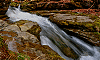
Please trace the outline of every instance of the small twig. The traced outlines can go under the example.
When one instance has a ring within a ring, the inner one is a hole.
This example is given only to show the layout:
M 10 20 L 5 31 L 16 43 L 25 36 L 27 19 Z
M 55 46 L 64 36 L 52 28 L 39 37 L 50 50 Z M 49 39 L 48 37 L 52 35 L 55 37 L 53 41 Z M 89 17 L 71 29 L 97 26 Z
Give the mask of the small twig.
M 89 9 L 93 7 L 95 3 L 95 1 L 93 4 Z

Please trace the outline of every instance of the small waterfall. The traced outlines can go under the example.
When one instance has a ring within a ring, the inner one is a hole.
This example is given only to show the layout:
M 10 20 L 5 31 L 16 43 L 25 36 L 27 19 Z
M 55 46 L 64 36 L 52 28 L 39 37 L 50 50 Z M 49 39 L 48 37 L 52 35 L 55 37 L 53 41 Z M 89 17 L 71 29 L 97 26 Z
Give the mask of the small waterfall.
M 100 49 L 96 49 L 100 47 L 97 47 L 97 48 L 90 45 L 77 38 L 73 36 L 70 36 L 67 34 L 57 26 L 49 21 L 48 18 L 43 18 L 45 17 L 38 16 L 34 14 L 32 14 L 25 12 L 20 11 L 20 4 L 18 8 L 10 7 L 9 8 L 6 14 L 8 15 L 9 18 L 10 16 L 10 20 L 11 20 L 15 22 L 15 21 L 24 20 L 29 20 L 35 22 L 37 22 L 40 26 L 42 29 L 41 33 L 40 34 L 41 44 L 43 45 L 47 45 L 53 49 L 55 51 L 61 56 L 67 60 L 72 60 L 72 58 L 69 58 L 67 57 L 62 53 L 63 49 L 59 47 L 62 46 L 64 47 L 62 48 L 66 48 L 67 46 L 74 50 L 80 57 L 79 59 L 82 60 L 100 60 L 100 52 L 97 50 L 100 50 Z
M 18 10 L 20 10 L 20 5 L 19 3 Z

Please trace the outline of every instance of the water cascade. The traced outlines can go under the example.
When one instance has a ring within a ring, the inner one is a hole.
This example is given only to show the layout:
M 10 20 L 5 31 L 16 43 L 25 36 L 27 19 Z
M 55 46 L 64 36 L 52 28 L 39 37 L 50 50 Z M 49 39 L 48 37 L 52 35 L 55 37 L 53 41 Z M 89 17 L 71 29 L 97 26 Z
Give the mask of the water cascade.
M 62 46 L 64 47 L 62 48 L 70 47 L 76 54 L 80 56 L 79 60 L 100 60 L 100 56 L 99 47 L 95 47 L 88 44 L 77 38 L 73 36 L 71 36 L 67 34 L 62 30 L 58 27 L 57 28 L 56 24 L 51 23 L 48 19 L 48 18 L 43 17 L 35 15 L 36 14 L 31 14 L 26 12 L 22 12 L 20 9 L 20 4 L 18 8 L 12 7 L 9 6 L 9 8 L 7 12 L 5 13 L 9 16 L 7 17 L 10 17 L 10 20 L 14 21 L 13 22 L 21 20 L 29 20 L 35 22 L 37 22 L 42 29 L 41 34 L 40 32 L 40 36 L 41 44 L 43 45 L 47 45 L 53 49 L 55 51 L 61 56 L 67 60 L 73 60 L 72 58 L 68 58 L 63 52 L 62 53 L 63 49 L 59 47 Z

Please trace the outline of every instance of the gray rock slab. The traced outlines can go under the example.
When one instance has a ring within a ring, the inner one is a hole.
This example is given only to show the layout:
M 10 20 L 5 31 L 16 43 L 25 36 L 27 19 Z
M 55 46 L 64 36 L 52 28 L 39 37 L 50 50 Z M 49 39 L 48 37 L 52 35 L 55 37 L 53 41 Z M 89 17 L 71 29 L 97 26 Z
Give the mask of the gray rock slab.
M 13 31 L 18 33 L 21 32 L 19 27 L 15 24 L 14 25 L 10 25 L 4 28 L 4 31 Z
M 39 41 L 36 36 L 33 35 L 27 32 L 20 32 L 19 34 L 18 32 L 18 37 L 22 38 L 27 41 L 35 43 L 37 43 L 38 45 Z

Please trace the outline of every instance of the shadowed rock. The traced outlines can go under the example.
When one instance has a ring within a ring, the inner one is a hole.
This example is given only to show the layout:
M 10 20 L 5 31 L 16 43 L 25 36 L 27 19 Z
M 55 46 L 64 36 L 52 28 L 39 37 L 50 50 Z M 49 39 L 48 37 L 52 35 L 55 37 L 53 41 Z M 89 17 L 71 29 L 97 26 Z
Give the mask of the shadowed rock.
M 0 15 L 3 15 L 7 12 L 9 5 L 11 1 L 12 0 L 1 0 L 0 3 Z

